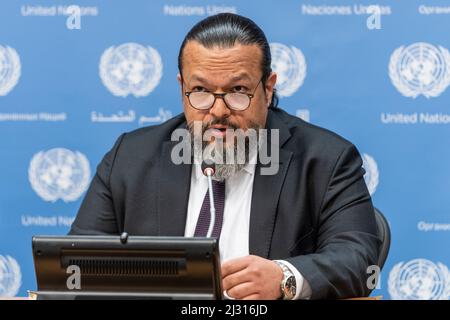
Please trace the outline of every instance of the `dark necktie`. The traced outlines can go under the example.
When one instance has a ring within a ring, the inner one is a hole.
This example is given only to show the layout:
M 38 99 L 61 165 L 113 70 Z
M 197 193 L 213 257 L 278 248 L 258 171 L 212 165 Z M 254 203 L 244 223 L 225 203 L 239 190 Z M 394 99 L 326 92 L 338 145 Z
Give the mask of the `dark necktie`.
M 214 180 L 212 182 L 214 200 L 215 208 L 215 222 L 212 234 L 211 236 L 219 239 L 222 227 L 224 210 L 225 190 L 225 182 L 221 182 Z M 209 189 L 205 196 L 200 212 L 195 231 L 194 237 L 206 237 L 208 230 L 210 222 L 210 208 Z

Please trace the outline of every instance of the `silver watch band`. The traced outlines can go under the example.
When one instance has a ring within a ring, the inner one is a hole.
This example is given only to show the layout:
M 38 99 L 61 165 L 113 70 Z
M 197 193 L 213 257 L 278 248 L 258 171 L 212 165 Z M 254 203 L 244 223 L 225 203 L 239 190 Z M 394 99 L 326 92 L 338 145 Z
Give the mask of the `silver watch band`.
M 280 284 L 280 288 L 282 297 L 282 299 L 287 300 L 291 300 L 295 297 L 296 287 L 296 282 L 294 273 L 283 263 L 279 261 L 275 261 L 280 267 L 282 269 L 283 273 L 283 278 Z

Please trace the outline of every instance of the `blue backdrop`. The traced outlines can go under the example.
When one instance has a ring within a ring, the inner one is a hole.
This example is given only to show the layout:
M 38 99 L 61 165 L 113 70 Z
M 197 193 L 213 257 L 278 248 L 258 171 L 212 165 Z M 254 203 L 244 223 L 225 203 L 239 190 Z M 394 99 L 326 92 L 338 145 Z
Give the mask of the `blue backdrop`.
M 26 295 L 26 290 L 36 288 L 30 243 L 31 236 L 37 234 L 66 234 L 97 164 L 122 132 L 161 122 L 182 111 L 177 80 L 177 54 L 184 35 L 196 22 L 211 14 L 227 11 L 248 16 L 261 26 L 271 43 L 274 69 L 279 75 L 280 106 L 289 112 L 315 124 L 333 130 L 356 144 L 364 158 L 365 178 L 376 206 L 388 217 L 393 236 L 390 255 L 383 271 L 380 286 L 374 293 L 388 299 L 448 299 L 450 295 L 450 147 L 450 35 L 450 3 L 446 1 L 319 1 L 226 1 L 161 1 L 100 1 L 10 0 L 0 4 L 0 295 Z

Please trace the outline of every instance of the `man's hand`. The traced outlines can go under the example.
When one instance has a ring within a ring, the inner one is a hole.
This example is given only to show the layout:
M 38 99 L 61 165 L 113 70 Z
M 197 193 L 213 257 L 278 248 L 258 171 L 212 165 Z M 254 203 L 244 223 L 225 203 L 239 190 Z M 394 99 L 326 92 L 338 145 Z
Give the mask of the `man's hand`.
M 253 255 L 229 260 L 223 263 L 221 267 L 223 288 L 229 297 L 237 299 L 251 300 L 276 299 L 281 297 L 280 283 L 283 277 L 283 271 L 275 262 Z

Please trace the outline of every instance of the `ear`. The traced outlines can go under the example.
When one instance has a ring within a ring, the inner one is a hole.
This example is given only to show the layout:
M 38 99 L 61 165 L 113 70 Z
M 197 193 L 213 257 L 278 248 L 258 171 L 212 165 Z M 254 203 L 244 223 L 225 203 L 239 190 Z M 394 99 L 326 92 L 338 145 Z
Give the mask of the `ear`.
M 183 97 L 183 81 L 182 76 L 178 73 L 177 75 L 177 79 L 180 86 L 180 91 Z
M 277 75 L 275 72 L 271 72 L 265 84 L 265 91 L 267 99 L 267 107 L 269 107 L 270 103 L 271 103 L 275 85 L 277 80 Z

